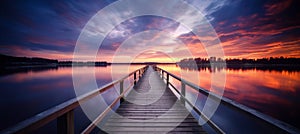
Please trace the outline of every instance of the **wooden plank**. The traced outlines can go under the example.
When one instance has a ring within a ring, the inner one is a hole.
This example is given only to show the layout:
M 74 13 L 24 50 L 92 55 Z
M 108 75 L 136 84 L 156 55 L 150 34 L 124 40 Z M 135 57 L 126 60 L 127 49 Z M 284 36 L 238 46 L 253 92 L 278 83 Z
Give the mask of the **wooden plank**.
M 174 118 L 171 118 L 167 120 L 165 119 L 160 119 L 148 121 L 149 122 L 159 123 L 159 122 L 174 123 L 178 122 L 179 121 L 186 122 L 194 123 L 195 121 L 195 119 L 193 118 L 183 120 L 183 121 L 182 120 L 177 118 L 178 119 Z M 123 122 L 123 123 L 127 122 L 131 123 L 133 122 L 127 119 L 109 119 L 107 123 L 113 123 L 111 122 L 119 123 Z M 142 120 L 135 120 L 136 123 L 143 123 L 146 121 Z
M 144 123 L 136 122 L 129 122 L 117 123 L 119 124 L 108 122 L 110 123 L 106 123 L 106 126 L 109 127 L 118 127 L 116 126 L 125 127 L 147 127 L 151 126 L 156 127 L 171 127 L 177 125 L 177 123 L 175 122 L 170 122 L 172 123 L 168 122 L 169 123 L 163 122 L 142 122 Z M 193 122 L 189 122 L 187 123 L 183 123 L 183 125 L 181 126 L 188 127 L 199 127 L 199 125 L 197 123 Z
M 161 132 L 165 132 L 170 130 L 175 130 L 172 132 L 176 132 L 193 133 L 207 133 L 200 127 L 196 127 L 198 128 L 192 127 L 178 127 L 174 129 L 173 128 L 173 126 L 169 127 L 155 127 L 157 126 L 151 127 L 152 126 L 146 127 L 118 127 L 120 126 L 114 127 L 110 126 L 106 128 L 105 129 L 110 133 L 119 132 L 128 133 L 128 131 L 133 132 L 147 133 L 151 132 L 154 133 Z
M 134 94 L 132 90 L 128 95 L 125 100 L 116 111 L 117 115 L 113 114 L 106 122 L 102 128 L 102 130 L 111 133 L 166 133 L 164 132 L 173 133 L 181 132 L 186 133 L 206 133 L 194 118 L 180 102 L 178 99 L 168 87 L 164 90 L 158 89 L 152 89 L 148 79 L 154 79 L 156 83 L 152 80 L 151 84 L 157 84 L 158 87 L 166 87 L 161 79 L 157 73 L 153 75 L 154 71 L 152 67 L 149 67 L 146 71 L 141 79 L 137 82 L 135 88 L 134 86 L 135 91 L 141 94 Z M 138 105 L 151 100 L 157 98 L 157 95 L 163 95 L 153 103 L 146 105 Z M 141 95 L 142 94 L 148 93 L 150 89 L 155 91 L 151 91 L 151 94 L 147 94 L 147 96 Z M 130 100 L 134 100 L 134 102 L 139 102 L 139 104 L 135 104 L 128 101 Z

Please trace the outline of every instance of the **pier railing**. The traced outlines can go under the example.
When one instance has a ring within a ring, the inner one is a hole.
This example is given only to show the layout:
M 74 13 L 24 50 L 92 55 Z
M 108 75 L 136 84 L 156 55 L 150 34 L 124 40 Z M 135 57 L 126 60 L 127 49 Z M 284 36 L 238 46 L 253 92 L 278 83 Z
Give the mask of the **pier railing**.
M 212 128 L 218 133 L 223 134 L 225 134 L 226 133 L 211 120 L 201 112 L 201 110 L 193 105 L 185 96 L 186 85 L 187 85 L 195 89 L 200 88 L 195 85 L 175 75 L 156 66 L 155 67 L 155 68 L 160 74 L 162 78 L 162 79 L 166 80 L 167 85 L 169 85 L 175 90 L 178 95 L 180 95 L 180 99 L 184 105 L 185 103 L 185 102 L 199 115 L 200 115 L 203 120 L 207 122 L 210 126 Z M 170 76 L 180 81 L 181 83 L 181 89 L 180 91 L 171 83 L 170 82 Z M 206 95 L 208 95 L 208 92 L 205 92 Z
M 186 91 L 186 86 L 188 86 L 202 94 L 210 97 L 213 99 L 220 100 L 221 103 L 234 108 L 242 112 L 244 112 L 271 125 L 272 126 L 276 127 L 286 132 L 291 133 L 299 133 L 299 130 L 292 126 L 286 123 L 279 120 L 273 118 L 257 111 L 248 107 L 238 103 L 225 97 L 223 97 L 213 93 L 211 93 L 207 90 L 200 87 L 190 82 L 171 73 L 163 69 L 156 66 L 154 66 L 155 70 L 159 72 L 163 80 L 165 80 L 168 86 L 170 86 L 175 90 L 178 95 L 180 95 L 180 101 L 181 99 L 183 103 L 187 102 L 186 103 L 191 106 L 194 111 L 205 121 L 218 133 L 224 133 L 224 131 L 219 127 L 211 120 L 206 117 L 201 111 L 200 109 L 196 107 L 185 97 Z M 170 81 L 170 77 L 171 77 L 181 82 L 181 90 L 179 91 Z
M 85 102 L 102 93 L 112 88 L 115 84 L 120 84 L 120 94 L 93 122 L 81 133 L 89 133 L 95 128 L 95 124 L 99 123 L 111 109 L 117 102 L 122 101 L 124 96 L 136 83 L 143 74 L 147 68 L 147 66 L 136 70 L 117 80 L 105 85 L 100 88 L 87 93 L 76 98 L 74 98 L 54 107 L 49 109 L 21 122 L 10 128 L 4 130 L 0 132 L 5 134 L 18 133 L 28 133 L 32 132 L 56 119 L 57 119 L 57 134 L 74 134 L 74 109 L 80 106 L 80 102 L 81 103 Z M 124 88 L 124 80 L 132 76 L 133 74 L 133 83 L 128 86 L 129 87 Z

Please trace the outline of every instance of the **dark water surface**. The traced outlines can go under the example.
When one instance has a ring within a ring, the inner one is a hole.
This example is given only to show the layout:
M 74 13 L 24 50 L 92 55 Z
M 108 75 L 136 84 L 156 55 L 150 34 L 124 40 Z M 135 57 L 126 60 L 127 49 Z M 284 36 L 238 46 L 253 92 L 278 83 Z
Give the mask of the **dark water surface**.
M 28 118 L 29 118 L 43 111 L 53 107 L 77 96 L 73 88 L 72 73 L 72 67 L 60 67 L 58 68 L 39 68 L 23 69 L 19 69 L 14 72 L 10 69 L 8 74 L 2 74 L 0 77 L 0 100 L 1 104 L 0 117 L 0 130 L 2 130 Z M 112 82 L 112 78 L 111 74 L 112 70 L 112 66 L 107 66 L 105 67 L 95 67 L 95 77 L 99 88 L 100 87 L 108 83 Z M 84 79 L 81 80 L 79 84 L 89 85 L 91 82 L 90 78 L 84 77 L 89 75 L 91 69 L 94 69 L 94 67 L 77 67 L 81 70 L 78 72 Z M 124 70 L 115 71 L 115 76 L 122 76 L 134 70 L 143 66 L 137 66 L 132 66 L 128 69 L 125 69 L 128 66 L 124 66 L 124 69 Z M 113 91 L 109 91 L 103 95 L 106 100 L 110 102 L 113 100 L 117 93 L 111 92 Z M 77 122 L 82 123 L 83 118 L 87 119 L 87 117 L 77 115 L 81 118 Z M 77 112 L 83 114 L 80 108 L 75 110 L 75 117 Z M 89 122 L 84 121 L 86 126 L 87 126 Z M 123 66 L 119 64 L 117 68 L 121 67 Z
M 245 70 L 219 69 L 213 70 L 205 68 L 200 70 L 186 69 L 182 69 L 174 65 L 162 65 L 161 67 L 172 73 L 179 75 L 183 71 L 188 72 L 194 75 L 199 75 L 199 81 L 195 81 L 192 77 L 182 76 L 186 79 L 191 82 L 195 83 L 204 88 L 213 90 L 214 92 L 219 85 L 211 85 L 211 78 L 226 73 L 226 82 L 224 96 L 271 116 L 286 122 L 300 128 L 299 124 L 300 102 L 300 71 L 276 71 L 249 69 Z M 0 131 L 30 117 L 72 98 L 77 97 L 73 88 L 72 73 L 72 67 L 61 67 L 63 68 L 44 69 L 20 71 L 0 76 L 0 100 L 1 104 L 0 125 Z M 112 77 L 111 75 L 112 69 L 111 65 L 106 67 L 95 67 L 95 77 L 99 87 L 112 81 Z M 109 92 L 104 95 L 108 101 L 112 101 L 117 93 L 111 93 Z M 94 67 L 79 67 L 83 76 L 90 72 L 88 71 Z M 118 70 L 117 75 L 122 76 L 128 73 L 128 70 Z M 89 84 L 89 78 L 88 78 L 82 80 L 82 84 Z M 133 66 L 129 69 L 132 71 L 143 66 Z M 83 118 L 76 121 L 82 123 L 86 117 L 82 117 Z M 84 121 L 86 126 L 89 122 L 88 121 Z M 75 111 L 82 113 L 80 109 Z

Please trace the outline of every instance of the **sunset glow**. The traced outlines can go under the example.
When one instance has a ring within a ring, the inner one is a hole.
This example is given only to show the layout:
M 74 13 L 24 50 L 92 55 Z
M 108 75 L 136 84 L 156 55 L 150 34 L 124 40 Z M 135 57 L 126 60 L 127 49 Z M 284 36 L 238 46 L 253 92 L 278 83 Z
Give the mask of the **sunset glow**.
M 300 57 L 300 45 L 299 32 L 300 28 L 298 8 L 299 2 L 295 0 L 277 1 L 236 1 L 234 2 L 226 0 L 205 2 L 193 0 L 188 3 L 200 10 L 215 30 L 220 40 L 224 51 L 225 57 L 221 58 L 249 58 L 254 59 L 268 57 Z M 15 56 L 38 57 L 62 60 L 72 60 L 73 56 L 73 51 L 78 37 L 82 29 L 92 16 L 104 7 L 115 1 L 96 1 L 88 3 L 80 2 L 71 2 L 67 1 L 59 3 L 48 1 L 39 2 L 35 3 L 18 1 L 13 3 L 7 1 L 1 4 L 2 11 L 0 16 L 1 22 L 1 45 L 0 53 Z M 102 43 L 98 53 L 97 60 L 106 61 L 111 62 L 115 52 L 125 40 L 142 31 L 155 30 L 161 31 L 151 38 L 152 43 L 157 43 L 157 49 L 166 50 L 163 47 L 170 49 L 174 53 L 178 53 L 172 60 L 162 55 L 155 52 L 151 53 L 143 53 L 143 55 L 135 58 L 134 62 L 176 62 L 183 58 L 188 58 L 184 55 L 180 55 L 182 49 L 188 48 L 193 57 L 208 57 L 207 50 L 201 41 L 206 40 L 216 40 L 213 36 L 197 37 L 188 29 L 173 20 L 157 16 L 140 16 L 142 17 L 132 18 L 120 24 L 112 30 Z M 132 45 L 132 47 L 126 52 L 133 53 L 139 49 L 143 45 L 137 43 Z M 185 44 L 177 44 L 174 42 L 170 42 L 169 37 L 176 38 Z M 95 26 L 94 33 L 100 32 L 101 28 Z M 201 28 L 192 30 L 205 31 L 205 28 Z

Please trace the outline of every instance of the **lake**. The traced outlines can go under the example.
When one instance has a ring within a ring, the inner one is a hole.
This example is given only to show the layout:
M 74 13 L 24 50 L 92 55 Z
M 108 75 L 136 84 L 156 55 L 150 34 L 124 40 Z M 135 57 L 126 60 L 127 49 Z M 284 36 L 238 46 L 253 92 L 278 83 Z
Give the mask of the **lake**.
M 279 69 L 275 70 L 269 70 L 265 68 L 260 70 L 254 68 L 250 69 L 214 68 L 213 69 L 207 68 L 201 68 L 197 69 L 193 68 L 181 68 L 175 65 L 165 65 L 160 67 L 178 76 L 182 75 L 182 78 L 187 80 L 198 85 L 203 88 L 211 91 L 218 94 L 217 89 L 222 87 L 221 83 L 225 80 L 225 86 L 223 96 L 247 106 L 270 116 L 290 124 L 300 129 L 300 115 L 297 113 L 300 113 L 300 71 L 286 70 Z M 224 79 L 213 79 L 216 81 L 213 83 L 211 78 L 216 78 L 224 76 Z M 180 89 L 180 84 L 175 82 L 176 87 Z M 198 81 L 196 81 L 192 78 L 198 78 Z M 195 77 L 196 74 L 199 77 Z
M 183 78 L 200 86 L 206 89 L 211 89 L 213 92 L 218 91 L 210 87 L 218 87 L 218 85 L 212 85 L 211 78 L 225 74 L 226 78 L 224 96 L 266 114 L 300 128 L 299 124 L 300 102 L 300 71 L 282 70 L 269 70 L 247 69 L 224 69 L 226 68 L 212 70 L 207 68 L 202 68 L 198 70 L 192 69 L 182 69 L 175 65 L 160 65 L 160 67 L 175 74 L 180 75 L 180 73 L 185 72 L 199 76 L 199 81 L 196 81 L 186 76 L 182 76 Z M 0 76 L 0 83 L 1 87 L 0 94 L 1 105 L 0 124 L 0 130 L 4 129 L 41 112 L 72 98 L 77 97 L 73 88 L 72 73 L 72 67 L 57 67 L 59 68 L 35 69 L 27 69 L 24 71 L 11 72 Z M 112 66 L 108 66 L 104 67 L 95 67 L 95 75 L 96 80 L 98 87 L 99 87 L 112 81 Z M 129 72 L 141 67 L 140 65 L 132 65 L 129 70 L 120 70 L 115 75 L 121 77 Z M 85 76 L 89 76 L 90 71 L 88 70 L 94 69 L 94 67 L 76 67 L 80 70 L 80 75 Z M 106 93 L 106 99 L 111 101 L 115 97 L 117 93 L 110 92 L 112 93 Z M 83 121 L 87 118 L 85 117 L 76 121 L 75 128 L 80 123 L 87 125 L 90 121 Z M 90 83 L 89 78 L 85 78 L 81 84 L 89 85 Z M 80 109 L 76 112 L 83 114 Z M 121 68 L 122 68 L 122 65 L 116 65 Z

